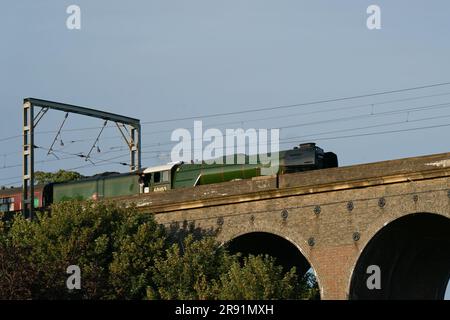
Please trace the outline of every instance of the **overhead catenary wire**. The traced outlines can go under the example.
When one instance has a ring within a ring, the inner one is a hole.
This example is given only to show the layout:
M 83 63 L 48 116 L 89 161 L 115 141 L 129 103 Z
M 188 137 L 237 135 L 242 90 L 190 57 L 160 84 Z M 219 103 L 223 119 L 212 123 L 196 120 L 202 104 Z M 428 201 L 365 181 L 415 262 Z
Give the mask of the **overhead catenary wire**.
M 273 107 L 265 107 L 261 108 L 257 111 L 255 109 L 251 110 L 244 110 L 237 112 L 231 112 L 201 116 L 184 117 L 154 121 L 142 122 L 148 124 L 153 124 L 157 122 L 162 122 L 160 123 L 194 119 L 201 118 L 206 118 L 219 117 L 234 114 L 240 114 L 250 112 L 255 112 L 273 110 L 318 104 L 331 102 L 335 102 L 366 97 L 371 97 L 379 95 L 396 93 L 416 90 L 441 86 L 450 85 L 450 81 L 446 83 L 442 83 L 424 86 L 388 91 L 372 93 L 373 94 L 355 96 L 324 100 L 315 101 L 292 105 L 288 105 Z M 362 105 L 357 106 L 347 106 L 335 108 L 329 108 L 325 110 L 317 110 L 309 112 L 305 112 L 304 114 L 310 114 L 323 112 L 338 111 L 346 110 L 361 107 Z M 274 118 L 291 117 L 293 114 L 267 118 L 251 119 L 224 123 L 226 124 L 242 122 L 247 122 L 272 119 Z M 449 93 L 440 94 L 391 100 L 391 104 L 394 101 L 404 101 L 428 97 L 448 95 Z M 303 123 L 286 126 L 280 128 L 294 128 L 299 126 L 312 125 L 310 124 Z M 408 114 L 411 112 L 404 109 L 385 112 L 386 115 L 393 112 L 397 113 L 406 112 Z M 144 146 L 145 148 L 155 146 L 171 145 L 171 143 L 166 144 L 162 143 Z M 323 121 L 346 121 L 342 118 L 336 119 L 328 119 Z M 385 102 L 377 102 L 366 104 L 366 105 L 379 105 L 385 103 Z M 418 107 L 414 110 L 427 110 L 426 107 Z M 407 117 L 407 122 L 413 122 L 416 120 L 412 120 Z M 418 128 L 415 130 L 423 130 L 427 128 L 433 128 L 429 126 L 422 129 Z M 372 115 L 378 115 L 383 113 L 374 113 L 372 108 Z M 10 167 L 20 167 L 21 165 L 15 166 L 4 166 L 5 168 Z M 391 125 L 389 124 L 375 125 L 378 126 Z M 296 137 L 288 137 L 292 140 Z M 49 160 L 40 163 L 51 162 Z M 436 127 L 442 127 L 440 124 Z M 17 137 L 22 137 L 22 135 L 18 135 Z M 109 138 L 107 136 L 101 139 Z M 367 125 L 364 129 L 368 129 Z M 81 129 L 73 129 L 77 131 Z M 343 130 L 349 131 L 347 128 Z M 65 157 L 60 160 L 66 159 Z M 355 128 L 354 130 L 360 130 Z M 441 104 L 442 106 L 446 104 Z M 5 139 L 0 139 L 1 141 Z
M 368 129 L 372 128 L 388 126 L 401 124 L 418 122 L 423 121 L 434 120 L 439 119 L 450 118 L 450 115 L 444 115 L 440 116 L 430 117 L 406 121 L 406 120 L 380 124 L 361 127 L 340 129 L 331 131 L 314 133 L 312 134 L 297 136 L 286 138 L 283 139 L 286 140 L 290 140 L 299 139 L 307 137 L 316 137 L 327 134 L 331 134 L 343 132 L 354 131 Z M 319 138 L 315 138 L 313 139 L 317 139 Z
M 178 121 L 219 117 L 249 113 L 259 112 L 292 108 L 297 107 L 301 107 L 336 102 L 372 97 L 418 90 L 446 86 L 450 85 L 450 82 L 442 82 L 439 83 L 393 90 L 389 90 L 372 93 L 357 95 L 326 99 L 287 105 L 280 105 L 272 107 L 259 107 L 238 111 L 210 114 L 192 116 L 158 120 L 141 122 L 141 124 L 152 124 L 172 122 Z M 74 131 L 81 131 L 102 128 L 96 125 L 95 127 L 91 127 L 65 130 L 65 132 Z M 0 139 L 0 142 L 22 137 L 22 135 L 16 135 Z M 449 93 L 438 94 L 422 96 L 425 97 L 431 97 L 443 95 L 448 95 Z M 36 134 L 53 133 L 56 131 L 44 131 L 42 132 L 36 132 Z
M 48 159 L 35 161 L 35 164 L 40 164 L 59 161 L 66 160 L 71 160 L 79 158 L 84 158 L 84 155 L 81 153 L 71 153 L 56 149 L 57 150 L 53 150 L 54 152 L 63 154 L 71 155 L 71 156 L 59 158 L 60 159 Z M 6 169 L 22 167 L 24 165 L 20 164 L 15 164 L 17 165 L 11 165 L 0 167 L 0 170 L 4 170 Z M 112 153 L 116 153 L 126 150 L 124 149 L 113 149 L 115 150 L 111 150 L 103 152 L 102 153 L 103 155 Z M 154 151 L 150 151 L 150 153 L 157 153 L 161 152 L 160 150 L 156 150 Z M 129 153 L 125 153 L 127 154 L 122 154 L 121 157 L 125 157 L 125 156 L 129 157 Z M 41 147 L 37 149 L 39 150 L 40 149 L 44 150 L 48 150 L 48 148 Z M 101 159 L 94 157 L 91 156 L 91 159 L 96 160 L 101 160 Z M 118 164 L 117 161 L 116 164 Z
M 405 113 L 406 112 L 416 112 L 433 109 L 439 109 L 446 108 L 450 107 L 450 102 L 444 102 L 446 103 L 435 104 L 431 105 L 407 108 L 406 109 L 394 110 L 384 112 L 374 113 L 373 110 L 367 114 L 354 116 L 330 119 L 315 121 L 317 122 L 305 122 L 289 126 L 282 126 L 278 127 L 279 129 L 296 128 L 294 127 L 315 125 L 325 123 L 330 123 L 374 116 L 375 117 Z M 261 120 L 270 120 L 282 118 L 286 117 L 290 118 L 294 115 L 292 114 L 288 115 L 278 116 L 262 118 L 228 122 L 219 124 L 217 125 L 223 125 L 237 123 L 246 123 Z M 305 115 L 333 111 L 339 111 L 358 108 L 367 107 L 374 104 L 361 104 L 363 105 L 352 106 L 341 108 L 336 108 L 324 110 L 320 110 L 309 112 L 302 115 Z M 169 132 L 173 131 L 173 128 L 168 130 L 162 130 L 143 133 L 143 136 L 149 135 L 153 135 L 158 133 Z M 146 146 L 152 146 L 169 145 L 172 143 L 154 143 Z M 118 136 L 113 137 L 107 137 L 103 139 L 117 138 Z M 85 139 L 83 140 L 77 140 L 80 141 L 84 141 L 89 139 Z
M 331 140 L 344 139 L 360 137 L 375 135 L 388 134 L 413 131 L 431 129 L 437 128 L 450 127 L 450 123 L 446 123 L 448 124 L 435 125 L 420 127 L 403 129 L 383 131 L 377 132 L 363 133 L 351 135 L 331 137 L 321 138 L 314 139 L 318 141 Z M 67 170 L 75 170 L 83 168 L 92 167 L 94 164 L 89 164 L 81 166 L 65 169 Z M 118 164 L 113 162 L 109 162 L 108 161 L 112 159 L 101 159 L 99 161 L 108 162 L 97 166 L 110 165 Z M 284 139 L 280 139 L 281 145 L 291 143 L 291 141 L 284 141 Z M 142 160 L 158 158 L 158 156 L 154 156 L 150 157 L 146 157 L 142 158 Z M 20 180 L 15 182 L 8 183 L 12 185 L 22 182 Z M 305 142 L 310 140 L 306 140 L 304 141 L 298 141 L 301 142 Z
M 350 138 L 367 136 L 388 134 L 392 133 L 396 133 L 414 131 L 430 129 L 448 127 L 450 126 L 450 123 L 445 123 L 445 124 L 425 126 L 423 127 L 408 128 L 395 130 L 380 131 L 367 133 L 362 133 L 350 135 L 342 136 L 326 137 L 321 138 L 319 137 L 311 139 L 317 141 L 334 140 Z M 292 144 L 293 136 L 288 138 L 279 138 L 280 145 L 288 144 Z M 242 144 L 238 145 L 233 145 L 233 147 L 253 146 L 257 146 L 257 144 Z M 309 142 L 312 140 L 310 139 L 306 140 L 297 140 L 296 143 L 304 143 Z M 193 148 L 192 151 L 201 150 L 197 148 Z M 300 136 L 297 138 L 305 138 Z M 166 152 L 170 152 L 170 150 L 166 150 Z M 227 146 L 224 147 L 227 149 Z
M 73 153 L 66 153 L 60 150 L 55 150 L 56 152 L 71 155 L 74 157 L 69 157 L 63 158 L 60 160 L 71 159 L 78 157 L 81 158 L 85 158 L 86 156 L 80 153 L 75 154 Z M 432 117 L 415 120 L 409 120 L 409 122 L 421 121 L 435 119 L 444 118 L 447 116 L 440 116 L 438 117 Z M 172 142 L 170 143 L 159 143 L 157 144 L 144 146 L 143 149 L 154 146 L 159 146 L 170 145 L 177 142 Z M 0 168 L 0 170 L 10 168 L 19 167 L 22 165 L 16 165 L 12 166 L 5 166 L 4 168 Z M 358 130 L 366 128 L 369 128 L 366 126 L 364 127 L 351 129 L 347 129 L 344 131 L 354 130 Z M 303 124 L 298 124 L 293 127 L 308 125 L 310 123 L 301 123 Z M 41 163 L 50 162 L 49 160 L 45 160 L 41 161 L 36 162 Z M 386 124 L 376 125 L 376 127 L 381 126 L 387 125 L 391 125 L 391 123 Z M 398 121 L 400 122 L 396 122 L 396 124 L 404 123 L 406 121 Z M 438 105 L 432 105 L 435 106 L 442 106 L 447 104 L 440 104 Z M 390 111 L 385 113 L 386 114 L 393 114 Z M 308 136 L 312 136 L 317 135 L 319 134 L 312 134 Z M 104 153 L 112 152 L 116 152 L 114 151 L 108 151 Z M 410 109 L 404 109 L 400 111 L 404 111 Z M 288 139 L 295 139 L 292 137 Z M 341 118 L 337 120 L 342 120 L 342 118 Z M 321 134 L 325 134 L 323 133 L 318 133 Z M 122 150 L 118 150 L 116 151 L 120 151 Z M 426 106 L 429 107 L 431 106 Z M 342 130 L 337 130 L 340 131 Z M 335 132 L 337 131 L 332 131 Z M 197 139 L 192 139 L 195 140 Z
M 85 161 L 88 161 L 90 157 L 92 151 L 98 142 L 99 139 L 104 129 L 107 124 L 108 121 L 105 121 L 103 127 L 101 129 L 90 150 L 85 158 Z
M 251 119 L 238 121 L 234 121 L 216 124 L 217 125 L 225 124 L 242 123 L 254 122 L 254 121 L 274 119 L 287 117 L 291 117 L 295 115 L 306 115 L 334 111 L 340 111 L 359 108 L 376 105 L 381 105 L 396 102 L 408 101 L 410 100 L 433 96 L 432 94 L 427 96 L 423 96 L 410 98 L 390 100 L 373 103 L 360 104 L 328 109 L 322 110 L 316 110 L 304 113 L 298 114 L 291 114 L 279 116 Z M 446 103 L 436 104 L 431 105 L 408 108 L 399 110 L 394 110 L 381 113 L 374 113 L 372 108 L 372 112 L 368 113 L 367 116 L 374 115 L 378 116 L 382 115 L 386 115 L 404 112 L 409 111 L 419 111 L 437 108 L 446 108 L 450 102 Z M 322 120 L 318 122 L 314 123 L 302 123 L 302 125 L 308 125 L 338 121 L 342 121 L 348 119 L 352 119 L 352 117 L 346 117 L 341 119 L 332 119 Z M 161 130 L 159 131 L 154 131 L 145 133 L 142 135 L 154 134 L 164 132 L 169 132 L 173 130 Z M 78 140 L 71 140 L 68 142 L 72 143 L 86 141 L 91 139 L 80 139 Z M 21 150 L 16 152 L 4 153 L 3 156 L 17 153 L 21 153 Z M 113 137 L 104 137 L 104 139 L 116 138 L 120 136 L 115 136 Z M 441 95 L 450 95 L 450 93 L 445 93 Z M 101 127 L 94 127 L 97 128 L 104 128 L 105 126 Z M 293 127 L 297 127 L 297 124 L 292 126 Z M 290 128 L 285 126 L 284 128 Z M 53 130 L 48 132 L 54 132 Z M 158 143 L 153 145 L 159 145 Z M 54 138 L 56 139 L 58 135 Z M 57 131 L 60 133 L 60 130 Z
M 368 94 L 364 94 L 337 98 L 318 100 L 308 102 L 286 105 L 277 106 L 273 107 L 262 107 L 250 109 L 239 111 L 220 113 L 206 115 L 194 116 L 160 120 L 141 122 L 144 124 L 152 124 L 166 122 L 170 122 L 184 120 L 189 120 L 201 118 L 219 117 L 224 116 L 258 112 L 285 109 L 297 107 L 309 106 L 314 105 L 327 103 L 344 101 L 377 96 L 389 94 L 405 92 L 423 89 L 443 86 L 450 85 L 450 82 L 443 82 L 434 84 L 419 86 L 394 90 L 377 92 Z
M 48 155 L 52 153 L 53 149 L 53 147 L 58 137 L 59 136 L 61 135 L 61 131 L 68 117 L 69 113 L 67 112 L 65 115 L 65 116 L 62 123 L 61 124 L 50 147 L 48 151 Z
M 64 152 L 60 150 L 53 150 L 53 151 L 64 154 L 71 155 L 72 157 L 61 158 L 61 160 L 78 158 L 86 158 L 85 154 L 79 153 L 72 153 Z M 438 117 L 430 117 L 421 119 L 413 120 L 409 120 L 409 122 L 423 121 L 426 120 L 438 119 L 448 117 L 446 116 L 440 116 Z M 366 129 L 370 127 L 366 126 L 364 127 L 357 128 L 332 131 L 331 133 L 354 130 Z M 373 127 L 383 126 L 388 125 L 405 123 L 405 121 L 397 121 L 399 122 L 383 124 L 372 126 Z M 177 142 L 171 143 L 159 143 L 155 145 L 148 145 L 143 149 L 153 146 L 158 146 L 169 145 Z M 0 169 L 4 169 L 16 167 L 20 167 L 22 165 L 15 165 L 13 166 L 6 166 Z M 314 136 L 326 134 L 327 133 L 319 133 L 315 134 L 311 134 L 308 136 Z M 301 123 L 294 126 L 304 126 L 309 123 Z M 41 163 L 50 162 L 50 160 L 44 160 L 36 163 Z M 295 138 L 299 138 L 303 136 L 297 136 L 299 137 L 294 137 L 286 138 L 291 140 Z M 390 111 L 385 114 L 393 114 Z M 114 151 L 108 151 L 104 153 L 112 152 L 116 152 Z M 403 109 L 402 112 L 408 109 Z M 436 106 L 443 106 L 441 104 Z M 48 147 L 46 150 L 50 150 Z M 120 149 L 116 151 L 121 151 Z M 40 148 L 42 147 L 37 147 Z M 125 156 L 127 155 L 122 155 Z
M 269 128 L 270 129 L 287 129 L 301 127 L 316 125 L 321 124 L 326 124 L 345 121 L 367 118 L 379 117 L 381 116 L 401 114 L 406 114 L 406 112 L 414 112 L 426 110 L 435 109 L 450 108 L 450 102 L 446 102 L 446 103 L 430 105 L 422 107 L 417 107 L 399 110 L 382 112 L 373 114 L 369 113 L 359 115 L 336 118 L 321 120 L 298 123 L 293 125 L 289 125 Z M 172 142 L 158 143 L 143 145 L 142 147 L 160 146 L 164 146 L 171 145 L 178 142 L 173 140 Z M 196 139 L 191 137 L 190 141 L 192 142 L 199 141 L 203 139 L 202 137 Z

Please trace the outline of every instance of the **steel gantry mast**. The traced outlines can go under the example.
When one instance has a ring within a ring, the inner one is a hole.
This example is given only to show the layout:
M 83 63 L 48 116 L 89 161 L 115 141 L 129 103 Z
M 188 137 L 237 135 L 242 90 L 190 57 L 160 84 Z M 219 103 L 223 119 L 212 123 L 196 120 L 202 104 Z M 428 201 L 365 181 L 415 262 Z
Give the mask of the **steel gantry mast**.
M 128 145 L 130 152 L 130 171 L 137 171 L 141 169 L 141 129 L 140 120 L 116 114 L 89 108 L 62 103 L 32 98 L 25 98 L 23 102 L 23 183 L 22 210 L 25 217 L 32 219 L 34 214 L 34 150 L 36 147 L 34 143 L 34 129 L 45 114 L 50 109 L 66 112 L 66 120 L 68 113 L 73 113 L 105 120 L 105 126 L 107 121 L 115 122 L 122 136 Z M 35 106 L 41 108 L 35 117 L 34 113 Z M 128 132 L 127 125 L 130 129 Z

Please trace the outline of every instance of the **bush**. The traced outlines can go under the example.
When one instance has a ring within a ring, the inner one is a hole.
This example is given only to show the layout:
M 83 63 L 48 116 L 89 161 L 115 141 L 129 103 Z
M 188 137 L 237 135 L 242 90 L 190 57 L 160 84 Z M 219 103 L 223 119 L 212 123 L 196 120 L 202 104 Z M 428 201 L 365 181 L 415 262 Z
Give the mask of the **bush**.
M 7 253 L 13 248 L 19 252 L 16 264 L 22 265 L 21 270 L 31 266 L 35 273 L 29 275 L 28 283 L 33 284 L 28 289 L 30 298 L 53 299 L 89 298 L 94 299 L 117 298 L 123 299 L 140 298 L 145 295 L 147 286 L 151 286 L 151 271 L 154 257 L 163 250 L 165 235 L 163 228 L 155 223 L 152 215 L 140 213 L 134 208 L 127 208 L 104 202 L 85 202 L 71 201 L 52 206 L 52 214 L 39 214 L 37 221 L 31 222 L 17 215 L 9 225 L 3 227 L 2 247 L 4 252 L 3 263 L 9 265 L 13 263 Z M 82 272 L 82 290 L 68 290 L 66 284 L 67 277 L 66 270 L 69 265 L 78 265 Z M 4 276 L 0 276 L 0 282 L 3 282 Z M 4 271 L 6 276 L 11 271 Z
M 293 269 L 286 273 L 276 264 L 276 260 L 268 256 L 250 256 L 243 259 L 238 255 L 232 255 L 211 236 L 194 237 L 192 233 L 185 234 L 181 233 L 176 237 L 169 236 L 163 227 L 155 222 L 153 215 L 140 212 L 133 207 L 127 208 L 113 203 L 68 201 L 53 205 L 51 213 L 39 213 L 36 219 L 31 222 L 18 215 L 6 222 L 0 221 L 0 299 L 214 299 L 292 299 L 317 297 L 317 285 L 310 276 L 300 280 Z M 78 265 L 81 271 L 81 290 L 68 290 L 66 283 L 69 276 L 66 272 L 69 265 Z

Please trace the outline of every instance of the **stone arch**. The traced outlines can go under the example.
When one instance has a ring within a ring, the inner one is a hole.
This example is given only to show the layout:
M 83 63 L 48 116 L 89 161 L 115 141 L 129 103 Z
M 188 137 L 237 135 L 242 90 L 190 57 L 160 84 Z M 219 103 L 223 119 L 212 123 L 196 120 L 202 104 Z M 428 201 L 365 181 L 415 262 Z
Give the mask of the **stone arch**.
M 348 295 L 350 299 L 362 298 L 367 299 L 434 299 L 443 297 L 450 275 L 450 253 L 446 247 L 450 247 L 450 219 L 447 214 L 418 211 L 411 213 L 400 213 L 386 217 L 382 216 L 375 220 L 367 230 L 362 238 L 362 245 L 360 251 L 353 264 L 348 285 Z M 369 275 L 364 273 L 363 265 L 370 263 L 380 261 L 384 266 L 382 272 L 382 290 L 366 290 L 365 281 Z M 418 259 L 418 257 L 433 257 L 429 263 L 434 265 L 435 271 L 428 270 L 429 274 L 418 272 L 417 268 L 424 269 L 426 259 Z M 430 287 L 429 283 L 433 283 L 438 287 L 434 289 Z M 382 254 L 379 252 L 382 245 L 386 252 Z M 415 270 L 418 277 L 411 277 Z M 402 290 L 407 287 L 414 290 Z M 387 283 L 385 279 L 390 279 Z
M 311 258 L 309 254 L 310 248 L 306 239 L 301 236 L 297 231 L 275 225 L 268 227 L 267 224 L 263 225 L 259 225 L 256 221 L 254 225 L 246 226 L 244 230 L 240 225 L 234 224 L 227 225 L 217 236 L 218 241 L 224 244 L 238 237 L 249 233 L 262 232 L 272 234 L 279 237 L 284 239 L 289 242 L 292 243 L 309 262 L 312 267 Z
M 358 242 L 359 253 L 352 262 L 347 285 L 346 292 L 348 297 L 350 297 L 350 292 L 351 282 L 353 275 L 355 267 L 361 254 L 364 250 L 370 241 L 380 230 L 389 224 L 398 219 L 406 216 L 414 214 L 418 214 L 426 212 L 432 214 L 440 215 L 445 217 L 450 218 L 450 215 L 439 212 L 431 212 L 431 210 L 408 211 L 398 210 L 401 209 L 397 207 L 390 211 L 385 213 L 387 214 L 382 214 L 372 222 L 370 223 L 369 227 L 360 234 L 360 239 Z
M 412 211 L 404 211 L 398 210 L 397 206 L 391 213 L 391 211 L 385 214 L 382 214 L 372 222 L 371 222 L 369 227 L 360 235 L 359 245 L 360 249 L 360 253 L 362 252 L 372 238 L 383 228 L 394 221 L 400 218 L 410 215 L 427 213 L 428 214 L 432 214 L 442 216 L 450 219 L 450 214 L 444 214 L 444 213 L 427 210 Z M 354 261 L 353 266 L 357 263 Z
M 323 294 L 323 288 L 321 284 L 321 277 L 317 270 L 314 262 L 308 253 L 309 251 L 309 247 L 306 240 L 299 235 L 295 233 L 290 234 L 284 230 L 279 230 L 275 228 L 266 228 L 252 227 L 245 230 L 228 230 L 225 235 L 219 236 L 219 241 L 224 245 L 240 237 L 253 234 L 259 234 L 263 233 L 277 238 L 288 243 L 297 250 L 298 254 L 303 257 L 309 266 L 306 271 L 311 267 L 314 271 L 315 276 L 319 287 L 321 298 Z

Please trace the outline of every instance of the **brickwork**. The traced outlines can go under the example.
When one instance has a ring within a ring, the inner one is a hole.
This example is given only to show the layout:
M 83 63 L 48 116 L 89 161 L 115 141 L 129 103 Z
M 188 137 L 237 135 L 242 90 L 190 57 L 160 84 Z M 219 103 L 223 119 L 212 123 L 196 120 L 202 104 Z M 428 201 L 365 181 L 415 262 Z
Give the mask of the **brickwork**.
M 286 239 L 294 244 L 311 264 L 317 274 L 322 299 L 347 299 L 353 270 L 360 254 L 372 237 L 388 223 L 400 217 L 415 213 L 434 213 L 450 218 L 450 153 L 405 159 L 286 175 L 278 177 L 265 177 L 253 180 L 245 180 L 181 190 L 177 190 L 127 199 L 137 204 L 140 209 L 155 214 L 157 221 L 163 224 L 190 222 L 203 229 L 218 229 L 217 239 L 222 242 L 229 241 L 242 234 L 261 231 L 275 234 Z

